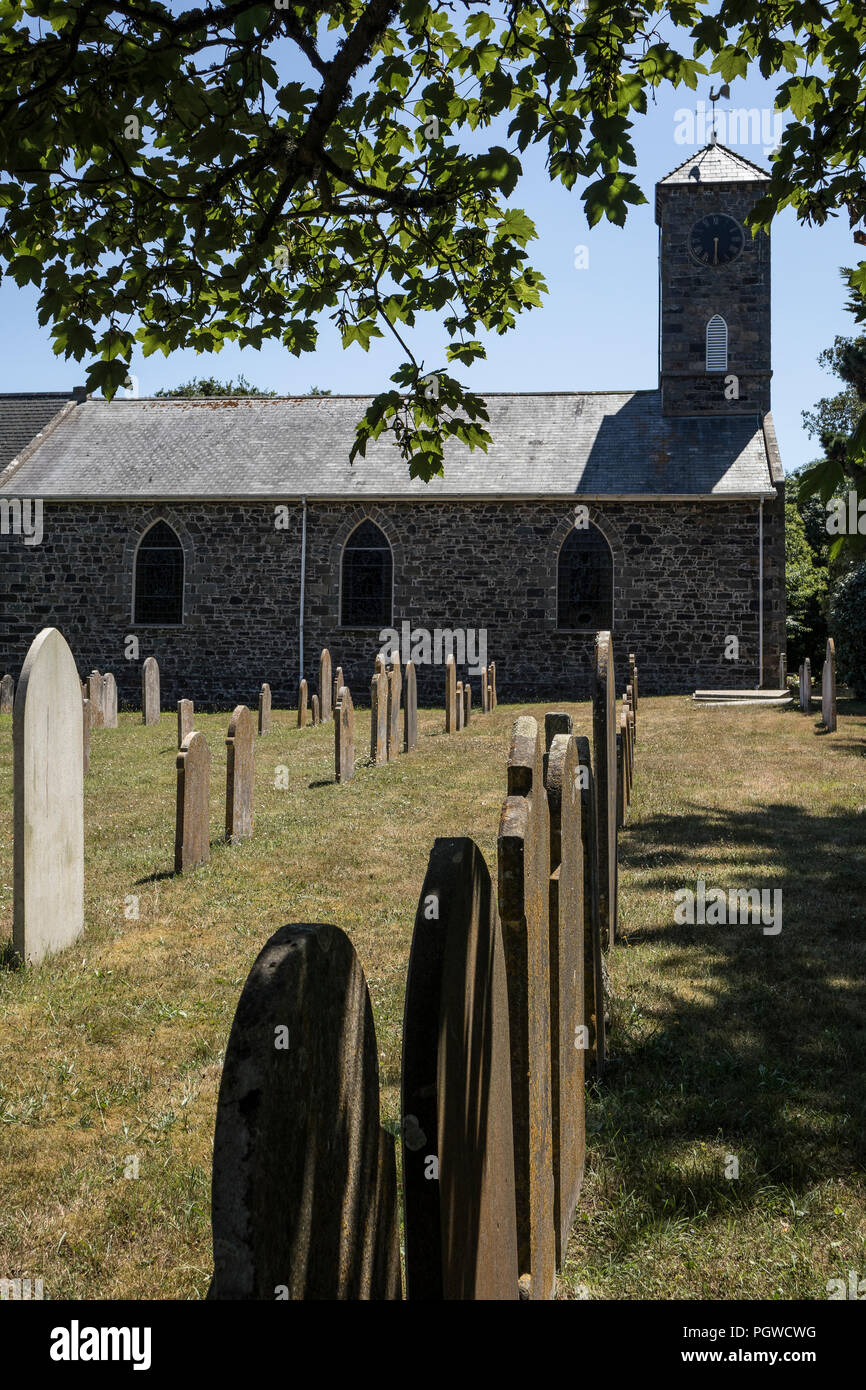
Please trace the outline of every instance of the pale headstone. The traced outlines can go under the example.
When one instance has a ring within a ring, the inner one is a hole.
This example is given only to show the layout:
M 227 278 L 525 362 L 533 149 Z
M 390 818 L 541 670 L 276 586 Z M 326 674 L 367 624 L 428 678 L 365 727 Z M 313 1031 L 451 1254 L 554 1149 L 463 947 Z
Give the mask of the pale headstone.
M 319 673 L 319 709 L 321 721 L 326 721 L 331 718 L 332 708 L 332 668 L 330 654 L 327 649 L 323 649 L 320 656 Z
M 583 922 L 585 1021 L 589 1035 L 589 1049 L 593 1058 L 597 1077 L 603 1072 L 606 1059 L 604 966 L 599 910 L 598 850 L 595 817 L 595 800 L 589 738 L 577 737 L 581 807 L 581 833 L 583 857 L 584 913 Z
M 344 680 L 342 667 L 338 665 L 333 679 L 332 688 L 332 709 L 334 709 L 339 698 L 339 693 L 345 684 Z
M 298 727 L 305 727 L 307 722 L 308 708 L 308 687 L 306 679 L 302 678 L 299 683 L 298 697 L 297 724 Z
M 501 814 L 498 836 L 499 913 L 502 925 L 508 984 L 519 1269 L 522 1295 L 537 1301 L 554 1297 L 556 1253 L 554 1218 L 551 1089 L 549 915 L 549 816 L 542 774 L 542 741 L 535 718 L 521 715 L 513 726 L 508 765 L 508 794 Z
M 272 703 L 271 690 L 268 683 L 262 683 L 258 699 L 258 736 L 268 735 L 271 731 L 271 707 Z
M 201 732 L 194 731 L 188 734 L 177 755 L 177 783 L 175 851 L 175 873 L 181 873 L 209 860 L 209 798 L 210 752 L 205 737 Z
M 349 782 L 354 774 L 354 712 L 350 692 L 344 685 L 339 692 L 339 698 L 334 710 L 335 750 L 335 780 L 339 783 Z
M 835 645 L 833 637 L 827 639 L 825 660 L 822 673 L 822 720 L 829 733 L 837 730 L 836 674 Z
M 319 725 L 321 721 L 320 710 L 320 704 L 318 694 L 313 694 L 310 701 L 311 717 L 313 726 Z
M 464 728 L 464 708 L 463 683 L 458 681 L 456 687 L 456 727 L 458 732 Z
M 82 707 L 83 721 L 83 738 L 82 742 L 83 760 L 83 775 L 89 774 L 90 768 L 91 733 L 93 717 L 93 708 L 89 699 L 84 699 Z
M 0 681 L 0 714 L 13 714 L 14 698 L 15 686 L 13 677 L 9 674 L 5 674 Z
M 404 752 L 414 751 L 418 745 L 417 681 L 414 663 L 410 661 L 406 664 L 403 699 L 404 706 L 403 743 Z
M 400 750 L 399 724 L 402 689 L 402 673 L 398 655 L 396 660 L 392 661 L 387 668 L 387 750 L 389 762 L 396 759 Z
M 194 728 L 194 701 L 187 699 L 180 699 L 177 706 L 177 745 L 180 750 L 186 737 Z
M 490 874 L 481 851 L 471 839 L 435 839 L 417 909 L 407 977 L 402 1054 L 402 1120 L 407 1296 L 410 1300 L 515 1300 L 519 1298 L 508 1004 L 505 955 Z M 431 1180 L 431 1156 L 438 1161 L 438 1177 Z
M 783 691 L 787 689 L 787 662 L 786 653 L 782 652 L 779 658 L 779 683 L 778 688 Z
M 219 1091 L 213 1149 L 212 1212 L 214 1274 L 208 1298 L 230 1300 L 400 1300 L 402 1291 L 394 1140 L 380 1127 L 379 1057 L 370 1001 L 364 974 L 349 938 L 335 926 L 290 924 L 281 928 L 267 941 L 247 977 L 230 1032 Z
M 104 727 L 103 678 L 99 671 L 95 670 L 90 673 L 87 683 L 87 696 L 91 706 L 91 727 L 99 728 Z
M 469 724 L 471 718 L 472 700 L 472 693 L 470 681 L 466 680 L 463 685 L 463 727 Z
M 446 658 L 445 675 L 445 733 L 454 733 L 457 729 L 456 666 L 452 653 Z
M 801 668 L 800 689 L 800 707 L 802 712 L 810 713 L 811 705 L 811 663 L 809 658 L 806 658 Z
M 628 680 L 633 692 L 633 704 L 636 715 L 637 711 L 636 659 L 634 653 L 629 653 L 628 657 L 629 669 L 629 676 Z
M 596 800 L 596 820 L 599 856 L 599 904 L 603 939 L 613 946 L 616 934 L 617 912 L 617 761 L 616 744 L 617 728 L 615 686 L 611 634 L 605 630 L 597 634 L 595 641 L 595 655 L 592 679 L 594 782 Z
M 225 837 L 227 841 L 235 843 L 252 836 L 253 827 L 254 761 L 255 737 L 252 714 L 246 705 L 238 705 L 233 712 L 226 739 L 227 756 Z
M 116 680 L 112 673 L 106 673 L 103 678 L 104 728 L 118 728 L 118 709 Z
M 45 628 L 35 638 L 26 655 L 15 695 L 13 718 L 13 893 L 13 947 L 22 960 L 31 965 L 71 944 L 83 931 L 84 845 L 83 796 L 83 751 L 87 732 L 75 660 L 62 634 L 55 628 Z
M 386 673 L 376 670 L 371 682 L 371 713 L 370 758 L 375 765 L 380 765 L 388 761 L 388 683 Z
M 154 725 L 159 723 L 161 705 L 160 700 L 160 674 L 158 664 L 155 658 L 149 656 L 142 665 L 142 720 L 147 725 Z
M 585 1152 L 585 1122 L 584 1059 L 588 1039 L 585 1032 L 583 862 L 577 740 L 565 731 L 554 735 L 547 758 L 546 785 L 550 818 L 550 880 L 549 891 L 551 1081 L 554 1183 L 554 1220 L 557 1243 L 557 1266 L 562 1266 L 583 1176 Z

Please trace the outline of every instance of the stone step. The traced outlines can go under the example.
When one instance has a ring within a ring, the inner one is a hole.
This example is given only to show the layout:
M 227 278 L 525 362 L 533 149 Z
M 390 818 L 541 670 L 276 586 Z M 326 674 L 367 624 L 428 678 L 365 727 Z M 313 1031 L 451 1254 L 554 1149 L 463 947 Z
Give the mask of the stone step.
M 735 697 L 727 699 L 716 698 L 700 700 L 695 696 L 696 702 L 702 703 L 709 708 L 714 707 L 733 706 L 772 707 L 787 706 L 794 703 L 792 696 L 786 696 L 770 699 L 758 699 L 746 697 Z
M 789 698 L 789 693 L 786 689 L 717 690 L 699 690 L 694 691 L 693 700 L 706 702 L 719 701 L 728 702 L 745 700 L 755 704 L 763 702 L 774 703 L 784 698 Z

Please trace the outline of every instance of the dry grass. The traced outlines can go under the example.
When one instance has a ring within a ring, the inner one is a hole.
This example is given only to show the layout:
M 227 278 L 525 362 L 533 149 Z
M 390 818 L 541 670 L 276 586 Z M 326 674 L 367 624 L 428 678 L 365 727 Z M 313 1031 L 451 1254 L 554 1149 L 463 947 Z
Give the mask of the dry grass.
M 622 846 L 622 943 L 611 962 L 616 1003 L 611 1070 L 590 1092 L 590 1161 L 561 1293 L 601 1297 L 823 1297 L 826 1279 L 866 1268 L 864 973 L 861 848 L 866 815 L 863 715 L 843 707 L 839 734 L 821 737 L 813 720 L 782 710 L 695 709 L 687 699 L 642 702 L 634 805 Z M 521 707 L 501 707 L 459 735 L 444 737 L 441 711 L 420 712 L 420 750 L 386 769 L 361 766 L 348 786 L 333 785 L 332 728 L 296 730 L 293 713 L 276 713 L 272 735 L 257 742 L 255 838 L 239 848 L 222 845 L 227 714 L 199 718 L 212 749 L 212 862 L 182 879 L 172 875 L 175 767 L 174 718 L 148 729 L 126 714 L 116 732 L 95 731 L 86 795 L 86 933 L 74 947 L 33 971 L 0 970 L 0 1277 L 43 1277 L 47 1297 L 201 1298 L 210 1279 L 209 1163 L 222 1052 L 246 971 L 267 937 L 285 921 L 333 921 L 350 933 L 368 977 L 378 1032 L 385 1119 L 396 1130 L 403 987 L 415 907 L 434 835 L 472 834 L 493 868 L 508 732 Z M 710 885 L 784 888 L 784 926 L 780 937 L 763 937 L 759 926 L 674 927 L 674 891 L 701 877 Z M 0 939 L 12 933 L 11 719 L 0 721 Z M 724 1179 L 725 1155 L 739 1156 L 740 1179 Z M 366 752 L 367 715 L 359 711 L 358 757 Z M 278 764 L 289 768 L 289 791 L 273 789 Z M 573 705 L 577 731 L 588 732 L 588 707 Z M 138 921 L 124 916 L 130 894 L 139 898 Z M 138 1180 L 123 1177 L 130 1156 L 138 1157 Z

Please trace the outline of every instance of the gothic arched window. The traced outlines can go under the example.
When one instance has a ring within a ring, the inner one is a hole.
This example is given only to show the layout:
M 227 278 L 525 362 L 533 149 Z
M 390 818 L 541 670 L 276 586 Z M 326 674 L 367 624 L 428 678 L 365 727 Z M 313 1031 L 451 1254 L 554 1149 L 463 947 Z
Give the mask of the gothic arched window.
M 150 625 L 180 625 L 183 618 L 184 552 L 175 531 L 163 520 L 154 523 L 141 539 L 136 553 L 134 584 L 134 623 Z
M 393 562 L 391 548 L 382 531 L 370 519 L 365 519 L 354 530 L 345 544 L 342 559 L 341 590 L 341 626 L 383 628 L 391 625 Z
M 574 629 L 596 631 L 613 629 L 613 559 L 606 539 L 596 526 L 590 524 L 587 528 L 572 528 L 560 549 L 558 564 L 558 601 L 557 626 L 562 629 Z
M 716 315 L 709 320 L 706 330 L 706 372 L 726 371 L 728 364 L 728 330 L 726 322 L 721 316 Z

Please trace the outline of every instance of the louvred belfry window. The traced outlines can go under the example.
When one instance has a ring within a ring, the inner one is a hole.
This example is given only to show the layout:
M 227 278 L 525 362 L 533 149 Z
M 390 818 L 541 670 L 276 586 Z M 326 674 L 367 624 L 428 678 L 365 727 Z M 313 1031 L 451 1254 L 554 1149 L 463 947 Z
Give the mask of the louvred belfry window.
M 585 529 L 573 528 L 561 547 L 558 565 L 558 603 L 557 626 L 562 629 L 597 631 L 613 629 L 613 559 L 606 539 L 598 528 L 591 524 Z
M 392 601 L 393 559 L 389 543 L 380 528 L 367 518 L 353 531 L 344 548 L 342 560 L 341 591 L 341 626 L 382 628 L 391 626 Z
M 183 620 L 184 553 L 177 535 L 165 521 L 157 521 L 144 535 L 138 547 L 135 566 L 134 609 L 134 623 L 148 625 L 180 625 Z
M 726 371 L 728 364 L 728 331 L 726 322 L 721 316 L 716 315 L 708 322 L 706 332 L 706 372 Z

